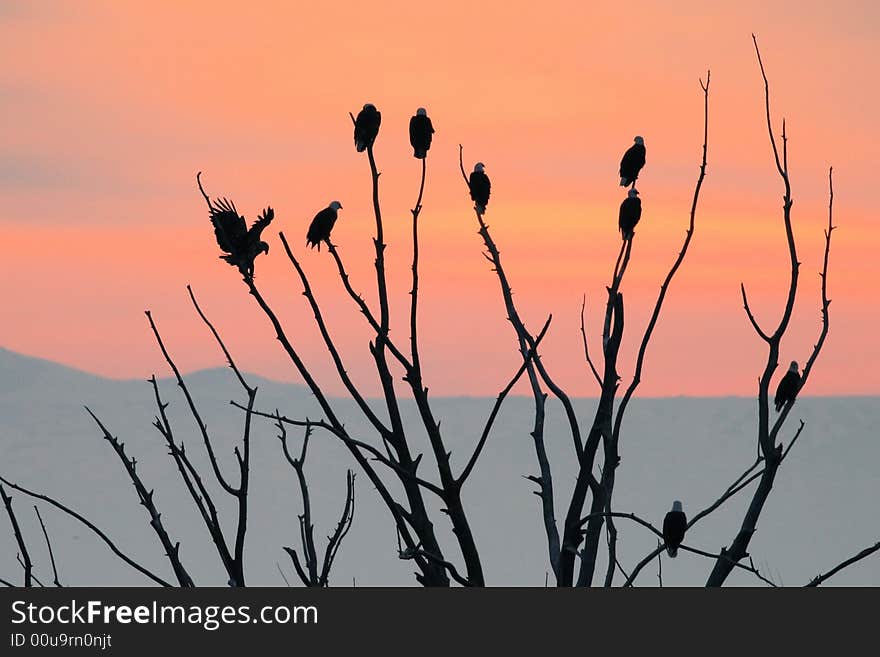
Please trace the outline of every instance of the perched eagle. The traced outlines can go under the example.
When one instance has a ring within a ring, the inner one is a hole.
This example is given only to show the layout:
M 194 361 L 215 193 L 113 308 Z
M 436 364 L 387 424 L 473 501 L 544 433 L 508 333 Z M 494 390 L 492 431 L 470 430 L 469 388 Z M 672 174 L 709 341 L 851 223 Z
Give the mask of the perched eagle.
M 262 252 L 269 253 L 269 245 L 260 239 L 262 232 L 274 218 L 274 210 L 268 206 L 248 230 L 244 216 L 239 215 L 234 203 L 226 198 L 218 199 L 212 202 L 201 185 L 199 172 L 197 176 L 198 186 L 208 205 L 210 217 L 218 244 L 225 254 L 219 256 L 231 265 L 237 266 L 241 274 L 249 278 L 253 277 L 255 258 Z
M 673 502 L 672 509 L 666 514 L 663 524 L 663 536 L 667 551 L 670 557 L 675 558 L 677 555 L 678 548 L 682 542 L 687 528 L 687 518 L 682 509 L 682 503 L 677 500 Z
M 321 241 L 327 241 L 329 245 L 330 234 L 337 219 L 337 211 L 343 207 L 339 201 L 332 201 L 328 207 L 323 209 L 315 215 L 309 227 L 306 238 L 306 243 L 313 248 L 317 245 L 319 252 Z
M 354 132 L 354 140 L 357 151 L 362 152 L 368 147 L 372 145 L 378 134 L 381 121 L 381 114 L 374 105 L 367 103 L 359 113 L 355 121 Z
M 794 401 L 798 393 L 802 383 L 801 375 L 798 371 L 798 362 L 792 361 L 788 370 L 779 383 L 776 392 L 774 402 L 777 413 L 789 402 Z
M 634 228 L 640 220 L 642 209 L 638 191 L 633 187 L 628 192 L 627 196 L 620 205 L 619 216 L 619 226 L 623 239 L 627 240 L 632 238 L 634 234 Z
M 491 185 L 490 181 L 484 170 L 484 164 L 478 162 L 469 177 L 470 198 L 475 202 L 475 208 L 480 215 L 484 214 L 489 200 Z
M 624 154 L 620 164 L 620 185 L 625 187 L 631 184 L 634 184 L 638 177 L 640 171 L 644 166 L 646 159 L 646 150 L 642 136 L 635 136 L 634 143 Z
M 409 125 L 409 132 L 410 142 L 414 150 L 414 157 L 418 159 L 425 159 L 432 142 L 432 136 L 435 131 L 430 118 L 428 117 L 424 108 L 418 108 L 416 115 L 412 116 Z

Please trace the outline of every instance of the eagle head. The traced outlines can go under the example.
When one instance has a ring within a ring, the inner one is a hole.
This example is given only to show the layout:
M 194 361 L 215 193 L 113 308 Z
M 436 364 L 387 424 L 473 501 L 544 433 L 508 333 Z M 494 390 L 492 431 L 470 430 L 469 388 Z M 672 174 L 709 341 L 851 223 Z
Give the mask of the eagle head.
M 375 109 L 375 106 L 371 103 L 365 103 L 362 110 Z
M 341 208 L 343 207 L 339 201 L 332 201 L 328 207 L 333 210 L 343 209 Z
M 477 162 L 474 168 L 474 172 L 478 172 L 482 173 L 484 171 L 484 167 L 485 165 L 481 162 Z
M 422 107 L 421 107 L 417 109 L 417 113 L 415 113 L 419 116 L 426 116 L 426 109 Z
M 634 142 L 639 145 L 644 145 L 644 140 L 642 136 L 635 136 L 634 138 Z
M 639 193 L 635 188 L 631 188 L 628 192 L 628 196 L 629 198 L 633 198 L 638 197 Z
M 677 511 L 681 512 L 683 510 L 682 506 L 682 502 L 678 500 L 674 500 L 672 508 L 672 511 Z
M 798 371 L 798 364 L 795 360 L 790 363 L 789 371 L 797 373 Z

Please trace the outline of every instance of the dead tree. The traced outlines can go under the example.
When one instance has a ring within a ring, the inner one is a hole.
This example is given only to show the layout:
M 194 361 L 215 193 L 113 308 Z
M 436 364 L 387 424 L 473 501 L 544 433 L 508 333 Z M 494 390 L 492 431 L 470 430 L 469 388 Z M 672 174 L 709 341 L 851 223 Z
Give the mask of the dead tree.
M 536 493 L 541 500 L 543 524 L 547 539 L 550 564 L 559 586 L 587 586 L 592 584 L 602 527 L 607 521 L 609 562 L 604 585 L 612 585 L 616 566 L 616 532 L 612 519 L 611 506 L 616 470 L 620 460 L 618 451 L 622 421 L 629 401 L 640 383 L 646 351 L 668 289 L 684 259 L 694 233 L 696 210 L 707 164 L 709 76 L 701 85 L 704 99 L 704 121 L 702 159 L 691 207 L 689 223 L 681 250 L 662 285 L 651 319 L 640 344 L 634 376 L 615 412 L 615 400 L 621 379 L 617 371 L 617 361 L 624 331 L 624 302 L 621 288 L 633 246 L 633 238 L 624 239 L 616 259 L 608 291 L 603 328 L 604 367 L 601 375 L 590 358 L 584 323 L 585 299 L 581 312 L 584 352 L 592 373 L 600 387 L 600 395 L 594 418 L 584 440 L 584 433 L 570 397 L 553 379 L 536 350 L 537 344 L 517 310 L 509 282 L 504 270 L 499 249 L 493 239 L 479 207 L 474 208 L 487 258 L 498 278 L 507 316 L 514 329 L 520 351 L 525 356 L 528 350 L 534 351 L 533 363 L 527 367 L 535 404 L 535 421 L 532 433 L 540 475 L 527 477 L 539 486 Z M 545 403 L 547 396 L 543 385 L 562 403 L 579 468 L 562 529 L 562 539 L 554 513 L 554 495 L 552 473 L 544 444 Z M 593 474 L 601 445 L 604 465 L 599 479 Z M 460 147 L 460 168 L 465 184 L 469 186 Z M 582 517 L 588 494 L 592 498 L 588 518 Z M 576 562 L 581 563 L 575 580 Z
M 790 265 L 790 283 L 782 316 L 773 333 L 765 332 L 755 318 L 749 306 L 744 284 L 741 288 L 744 309 L 755 332 L 767 346 L 767 359 L 758 387 L 758 447 L 763 466 L 758 484 L 739 531 L 729 548 L 723 548 L 707 581 L 707 586 L 722 586 L 734 565 L 747 556 L 749 543 L 756 529 L 761 512 L 770 494 L 778 469 L 804 427 L 803 420 L 787 446 L 778 438 L 794 402 L 788 401 L 774 422 L 770 416 L 770 387 L 773 375 L 778 365 L 781 343 L 789 326 L 797 291 L 800 263 L 798 259 L 791 215 L 792 195 L 788 159 L 788 138 L 784 119 L 782 123 L 782 150 L 781 157 L 773 130 L 770 109 L 769 85 L 756 39 L 752 34 L 756 53 L 764 84 L 767 127 L 773 152 L 775 166 L 784 187 L 782 217 L 788 246 Z M 827 274 L 833 224 L 833 172 L 829 168 L 829 206 L 821 281 L 821 310 L 822 324 L 819 336 L 803 370 L 800 389 L 804 389 L 813 366 L 822 349 L 829 330 L 829 312 L 830 300 L 827 295 Z
M 161 396 L 156 375 L 150 378 L 157 410 L 154 425 L 161 436 L 184 484 L 190 499 L 212 541 L 229 586 L 240 587 L 246 585 L 244 563 L 248 515 L 248 499 L 251 471 L 251 437 L 257 389 L 248 384 L 214 326 L 201 309 L 191 288 L 186 287 L 193 306 L 222 351 L 231 370 L 245 392 L 246 404 L 232 403 L 245 411 L 241 444 L 233 449 L 239 480 L 235 485 L 224 475 L 210 434 L 186 382 L 166 346 L 150 311 L 145 313 L 156 341 L 181 391 L 207 454 L 212 475 L 224 493 L 233 498 L 237 510 L 233 541 L 228 540 L 218 509 L 220 504 L 206 484 L 203 475 L 190 459 L 184 441 L 178 440 L 166 411 L 169 405 Z M 126 453 L 125 444 L 109 430 L 92 410 L 86 409 L 119 459 L 136 492 L 139 502 L 147 512 L 150 526 L 157 537 L 174 575 L 175 584 L 147 568 L 117 546 L 116 542 L 83 515 L 52 497 L 28 489 L 1 476 L 0 481 L 15 490 L 45 502 L 84 525 L 104 542 L 117 557 L 158 585 L 188 587 L 196 586 L 181 557 L 181 544 L 170 537 L 154 498 L 155 491 L 147 486 L 137 469 L 137 460 Z M 345 509 L 342 520 L 332 536 L 320 572 L 314 576 L 314 584 L 326 586 L 335 556 L 352 522 L 354 502 L 353 477 L 349 471 Z M 19 546 L 26 587 L 39 582 L 34 574 L 31 560 L 9 498 L 1 485 L 0 491 Z M 54 555 L 42 518 L 35 507 L 47 543 L 56 586 L 60 586 Z M 293 461 L 302 489 L 307 492 L 307 482 L 302 467 L 305 456 L 305 444 L 300 460 Z M 304 525 L 304 535 L 314 545 L 311 520 Z M 311 511 L 308 497 L 305 493 L 303 501 L 305 508 L 304 516 L 310 519 Z M 312 569 L 314 551 L 307 554 L 306 565 Z M 290 459 L 286 441 L 282 441 L 283 452 Z
M 427 171 L 426 160 L 422 160 L 418 195 L 412 210 L 412 287 L 410 293 L 410 321 L 409 350 L 399 345 L 390 337 L 390 306 L 385 267 L 384 227 L 379 192 L 379 174 L 372 143 L 365 150 L 370 170 L 372 203 L 376 229 L 374 245 L 378 313 L 353 286 L 338 247 L 327 240 L 328 251 L 334 259 L 343 288 L 362 314 L 375 335 L 368 346 L 378 375 L 385 411 L 381 418 L 348 375 L 343 359 L 324 320 L 321 308 L 304 269 L 283 233 L 279 233 L 285 252 L 296 273 L 318 329 L 341 382 L 358 407 L 377 440 L 352 435 L 340 420 L 336 411 L 268 302 L 261 293 L 253 277 L 244 275 L 243 281 L 272 326 L 283 349 L 320 406 L 324 415 L 321 420 L 293 419 L 263 411 L 255 414 L 292 426 L 325 431 L 343 443 L 378 492 L 396 525 L 400 556 L 416 563 L 416 580 L 427 586 L 449 586 L 450 578 L 465 586 L 485 585 L 482 563 L 461 496 L 461 491 L 481 452 L 503 400 L 526 369 L 531 357 L 526 353 L 523 364 L 500 393 L 483 430 L 476 439 L 476 448 L 459 475 L 454 473 L 439 421 L 433 412 L 419 357 L 418 322 L 418 273 L 419 257 L 418 226 Z M 437 483 L 418 474 L 423 454 L 412 454 L 411 428 L 404 425 L 400 409 L 400 394 L 395 386 L 393 368 L 400 372 L 418 411 L 420 422 L 430 442 Z M 425 492 L 439 498 L 464 562 L 463 576 L 444 554 L 424 497 Z M 403 489 L 404 499 L 394 497 L 388 475 Z
M 603 528 L 606 534 L 607 566 L 602 583 L 612 587 L 618 572 L 630 587 L 643 569 L 665 549 L 663 533 L 649 521 L 614 509 L 613 498 L 626 410 L 642 379 L 647 352 L 669 290 L 685 259 L 695 231 L 697 208 L 707 168 L 710 76 L 700 81 L 703 97 L 702 154 L 682 245 L 663 281 L 646 328 L 638 344 L 634 371 L 621 397 L 618 358 L 625 341 L 624 278 L 633 254 L 634 234 L 625 235 L 615 259 L 604 304 L 601 367 L 592 362 L 586 329 L 586 297 L 580 309 L 584 357 L 601 393 L 589 424 L 581 422 L 570 395 L 555 381 L 538 350 L 552 323 L 549 316 L 538 331 L 530 330 L 517 308 L 499 249 L 484 218 L 484 208 L 475 206 L 478 231 L 499 284 L 507 318 L 513 327 L 521 362 L 499 393 L 460 471 L 455 471 L 439 419 L 435 416 L 421 363 L 418 330 L 419 274 L 419 223 L 428 169 L 423 158 L 417 199 L 411 211 L 412 255 L 408 345 L 392 338 L 378 169 L 372 143 L 366 146 L 375 229 L 373 240 L 376 298 L 369 302 L 355 289 L 338 246 L 325 240 L 343 288 L 371 330 L 369 349 L 381 391 L 381 410 L 376 409 L 350 376 L 305 269 L 283 233 L 279 237 L 335 372 L 368 427 L 354 431 L 343 423 L 335 401 L 329 397 L 254 279 L 252 266 L 240 269 L 245 287 L 272 326 L 282 349 L 320 406 L 321 418 L 295 417 L 256 408 L 257 389 L 248 383 L 188 287 L 193 306 L 216 340 L 245 394 L 244 402 L 231 402 L 244 413 L 241 443 L 233 449 L 238 471 L 235 483 L 225 475 L 211 437 L 185 381 L 165 345 L 149 311 L 147 315 L 153 335 L 180 388 L 209 462 L 211 475 L 237 512 L 230 542 L 215 499 L 171 426 L 155 375 L 150 379 L 158 411 L 155 422 L 209 536 L 231 586 L 245 586 L 244 555 L 247 535 L 252 425 L 255 417 L 272 421 L 278 430 L 283 454 L 296 476 L 302 503 L 298 518 L 300 546 L 285 548 L 303 585 L 327 587 L 333 562 L 354 517 L 354 473 L 347 471 L 345 501 L 341 515 L 319 558 L 305 463 L 313 432 L 341 442 L 374 488 L 395 524 L 397 556 L 414 564 L 416 581 L 425 586 L 485 586 L 482 558 L 461 493 L 478 464 L 503 403 L 522 376 L 527 375 L 534 403 L 534 421 L 530 427 L 539 473 L 527 477 L 537 488 L 549 561 L 557 586 L 589 586 L 594 584 Z M 792 198 L 788 170 L 787 137 L 783 121 L 781 156 L 772 130 L 768 84 L 756 42 L 755 47 L 764 80 L 767 121 L 776 167 L 784 185 L 783 220 L 789 248 L 791 279 L 782 319 L 772 334 L 764 331 L 751 312 L 743 285 L 742 300 L 751 325 L 768 347 L 767 363 L 758 385 L 758 458 L 713 502 L 689 520 L 690 528 L 757 481 L 751 504 L 730 547 L 716 553 L 683 543 L 679 549 L 714 562 L 707 585 L 722 585 L 734 569 L 749 573 L 768 585 L 776 585 L 757 569 L 747 550 L 777 472 L 804 428 L 803 420 L 786 446 L 778 437 L 793 404 L 789 401 L 775 421 L 770 421 L 769 390 L 794 304 L 799 270 L 791 216 Z M 555 483 L 545 443 L 546 402 L 550 393 L 561 402 L 578 470 L 561 524 L 555 516 Z M 101 432 L 122 463 L 179 586 L 194 586 L 179 548 L 164 525 L 151 489 L 145 484 L 124 444 L 92 413 Z M 652 533 L 657 546 L 628 572 L 618 559 L 615 520 L 634 522 Z M 159 585 L 172 586 L 171 581 L 141 565 L 84 516 L 60 502 L 0 477 L 7 487 L 42 500 L 90 528 L 117 557 Z M 803 372 L 802 388 L 824 344 L 829 328 L 827 277 L 832 230 L 833 187 L 829 169 L 829 207 L 821 281 L 822 330 Z M 17 542 L 26 585 L 39 583 L 9 497 L 0 490 Z M 844 568 L 880 550 L 877 543 L 811 580 L 816 586 Z M 416 426 L 406 426 L 400 406 L 406 394 L 419 410 Z M 420 470 L 424 455 L 415 449 L 414 433 L 427 434 L 432 464 Z M 290 449 L 289 427 L 305 431 L 298 458 Z M 451 532 L 459 553 L 452 555 L 441 548 L 444 530 Z M 227 207 L 205 194 L 198 184 L 211 212 Z M 431 513 L 431 497 L 440 501 L 443 517 Z M 52 561 L 56 585 L 60 585 L 47 533 L 40 517 Z M 460 146 L 459 166 L 468 187 Z M 658 560 L 658 579 L 662 585 L 662 567 Z
M 327 587 L 332 565 L 343 539 L 350 529 L 354 518 L 354 475 L 350 469 L 346 474 L 346 496 L 342 514 L 333 533 L 329 536 L 323 559 L 319 562 L 315 545 L 309 488 L 305 472 L 305 462 L 312 429 L 310 425 L 305 427 L 305 432 L 299 458 L 293 457 L 289 449 L 286 427 L 276 409 L 277 426 L 284 455 L 296 474 L 302 498 L 303 513 L 298 516 L 303 557 L 301 560 L 293 547 L 284 548 L 290 557 L 297 573 L 304 585 L 308 587 Z

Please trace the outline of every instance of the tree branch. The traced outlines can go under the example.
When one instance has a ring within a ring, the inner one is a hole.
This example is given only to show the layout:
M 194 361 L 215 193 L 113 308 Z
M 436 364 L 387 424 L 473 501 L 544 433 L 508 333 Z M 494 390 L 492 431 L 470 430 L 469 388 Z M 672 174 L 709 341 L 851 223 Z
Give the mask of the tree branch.
M 49 536 L 37 505 L 34 505 L 34 509 L 40 524 L 46 542 L 52 568 L 53 572 L 53 582 L 56 587 L 61 587 L 61 585 L 56 564 L 53 550 Z
M 42 500 L 77 520 L 88 528 L 104 542 L 116 556 L 133 568 L 158 584 L 167 587 L 173 586 L 123 553 L 107 535 L 92 523 L 81 515 L 59 502 L 43 494 L 33 492 L 0 476 L 0 481 L 9 487 L 33 498 Z
M 22 557 L 20 561 L 24 571 L 24 587 L 30 588 L 33 584 L 33 565 L 16 516 L 13 510 L 11 497 L 7 495 L 2 486 L 0 486 L 0 497 L 4 504 L 13 529 L 14 535 Z

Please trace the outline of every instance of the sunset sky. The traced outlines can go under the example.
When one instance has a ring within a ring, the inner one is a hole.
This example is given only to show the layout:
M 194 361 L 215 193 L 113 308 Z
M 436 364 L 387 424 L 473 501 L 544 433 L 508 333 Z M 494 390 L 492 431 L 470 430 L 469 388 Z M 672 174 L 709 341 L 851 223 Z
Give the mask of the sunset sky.
M 648 160 L 638 183 L 644 209 L 624 287 L 627 320 L 620 374 L 628 382 L 635 352 L 663 278 L 681 246 L 700 158 L 703 104 L 698 80 L 711 67 L 709 164 L 690 252 L 671 289 L 647 358 L 642 395 L 753 395 L 766 351 L 743 313 L 738 283 L 746 282 L 758 320 L 767 328 L 779 320 L 788 281 L 788 259 L 781 216 L 782 184 L 775 172 L 765 124 L 762 83 L 750 36 L 757 33 L 768 72 L 776 131 L 787 118 L 796 234 L 802 273 L 795 314 L 779 360 L 805 362 L 820 330 L 819 276 L 827 211 L 827 169 L 835 170 L 835 231 L 830 263 L 831 332 L 806 394 L 880 394 L 879 225 L 875 210 L 880 9 L 877 2 L 720 3 L 455 1 L 435 3 L 220 3 L 0 2 L 0 238 L 5 256 L 0 346 L 112 377 L 139 378 L 167 372 L 142 312 L 149 307 L 184 372 L 222 364 L 222 356 L 192 309 L 184 286 L 189 282 L 243 369 L 279 380 L 299 380 L 237 272 L 221 260 L 195 176 L 200 169 L 209 194 L 230 197 L 250 222 L 266 204 L 276 208 L 276 220 L 264 234 L 272 249 L 256 261 L 257 283 L 328 392 L 342 391 L 277 234 L 282 229 L 306 268 L 350 372 L 368 391 L 377 391 L 365 323 L 340 285 L 329 254 L 305 249 L 305 232 L 314 214 L 336 198 L 344 205 L 333 235 L 358 290 L 375 303 L 369 170 L 366 156 L 355 152 L 349 113 L 372 101 L 383 114 L 375 151 L 380 170 L 392 307 L 392 334 L 403 346 L 408 338 L 410 218 L 421 172 L 409 146 L 406 125 L 418 106 L 426 107 L 437 130 L 429 157 L 421 230 L 422 255 L 420 328 L 425 382 L 435 395 L 491 395 L 503 387 L 520 362 L 494 275 L 484 257 L 471 202 L 458 170 L 458 144 L 463 144 L 466 167 L 482 160 L 494 185 L 486 219 L 500 248 L 522 317 L 535 332 L 554 313 L 543 351 L 546 365 L 572 394 L 594 395 L 597 388 L 583 362 L 579 323 L 581 296 L 587 294 L 587 327 L 594 355 L 600 355 L 601 309 L 620 239 L 617 229 L 619 160 L 635 134 L 644 135 Z

